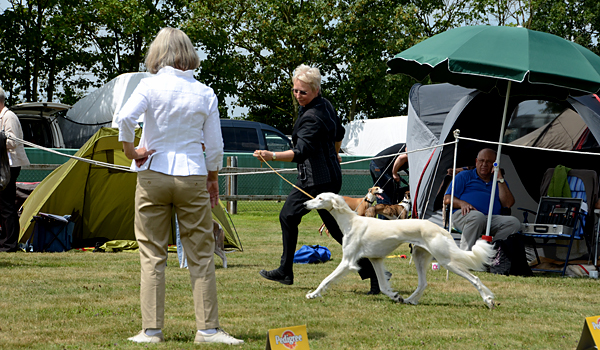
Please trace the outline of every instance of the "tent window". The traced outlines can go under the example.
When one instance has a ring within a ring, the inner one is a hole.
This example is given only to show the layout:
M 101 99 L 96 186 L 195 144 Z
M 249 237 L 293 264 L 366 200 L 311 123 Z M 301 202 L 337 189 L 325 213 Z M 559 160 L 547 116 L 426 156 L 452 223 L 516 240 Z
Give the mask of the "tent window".
M 513 111 L 508 125 L 505 132 L 504 139 L 504 143 L 509 143 L 521 138 L 531 133 L 553 121 L 566 110 L 571 110 L 562 104 L 544 100 L 528 100 L 520 103 Z

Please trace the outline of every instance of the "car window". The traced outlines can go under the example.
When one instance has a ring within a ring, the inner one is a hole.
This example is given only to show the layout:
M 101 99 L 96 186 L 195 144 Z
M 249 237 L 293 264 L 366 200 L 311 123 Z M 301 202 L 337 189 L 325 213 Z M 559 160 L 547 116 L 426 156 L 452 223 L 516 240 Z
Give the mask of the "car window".
M 50 126 L 46 120 L 42 119 L 20 119 L 21 127 L 22 127 L 24 140 L 28 141 L 41 146 L 50 148 L 55 146 L 52 143 L 51 131 Z
M 265 137 L 267 146 L 267 150 L 274 152 L 280 152 L 285 151 L 291 149 L 291 143 L 288 138 L 274 132 L 263 130 L 263 133 Z
M 253 151 L 260 148 L 259 144 L 258 135 L 255 128 L 245 128 L 221 127 L 224 144 L 224 149 L 227 151 Z

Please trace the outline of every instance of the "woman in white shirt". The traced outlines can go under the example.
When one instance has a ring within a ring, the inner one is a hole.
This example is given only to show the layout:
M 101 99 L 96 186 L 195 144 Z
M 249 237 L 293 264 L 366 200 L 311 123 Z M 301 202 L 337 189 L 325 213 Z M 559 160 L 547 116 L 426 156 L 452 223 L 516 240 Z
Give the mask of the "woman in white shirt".
M 164 325 L 165 273 L 168 240 L 170 235 L 172 210 L 177 214 L 182 244 L 187 258 L 194 299 L 197 331 L 195 343 L 213 342 L 232 344 L 240 344 L 244 342 L 229 335 L 219 328 L 214 260 L 214 243 L 211 208 L 218 204 L 218 172 L 222 166 L 223 146 L 216 96 L 212 89 L 194 79 L 193 72 L 199 65 L 199 58 L 189 38 L 182 31 L 171 28 L 163 28 L 150 46 L 146 59 L 146 67 L 154 76 L 142 80 L 118 114 L 119 140 L 123 142 L 125 155 L 132 160 L 132 169 L 138 172 L 135 201 L 135 232 L 140 251 L 141 271 L 141 288 L 142 332 L 128 339 L 135 342 L 150 343 L 165 341 L 161 330 Z M 143 131 L 138 149 L 134 147 L 134 130 L 140 115 L 144 115 Z M 206 147 L 205 158 L 201 140 Z

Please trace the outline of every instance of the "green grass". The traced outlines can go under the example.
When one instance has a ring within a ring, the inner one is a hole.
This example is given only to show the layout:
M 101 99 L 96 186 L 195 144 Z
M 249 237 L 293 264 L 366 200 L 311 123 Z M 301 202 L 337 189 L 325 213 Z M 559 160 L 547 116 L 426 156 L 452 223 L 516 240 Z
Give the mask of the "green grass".
M 245 251 L 227 254 L 229 268 L 223 269 L 220 259 L 216 257 L 220 321 L 226 331 L 245 340 L 244 349 L 265 349 L 267 329 L 306 324 L 311 349 L 572 349 L 578 345 L 585 317 L 600 315 L 597 305 L 599 281 L 590 279 L 560 278 L 553 274 L 527 278 L 475 273 L 495 293 L 499 307 L 492 311 L 487 309 L 476 290 L 465 280 L 455 275 L 446 280 L 445 270 L 428 272 L 429 285 L 418 306 L 396 304 L 384 295 L 366 296 L 370 284 L 352 273 L 330 288 L 322 299 L 306 300 L 305 294 L 316 287 L 339 263 L 342 249 L 334 240 L 317 232 L 320 222 L 316 214 L 310 213 L 302 223 L 299 244 L 318 244 L 327 246 L 332 252 L 333 261 L 317 265 L 296 265 L 295 270 L 295 285 L 286 286 L 259 278 L 258 270 L 277 267 L 281 252 L 281 239 L 277 212 L 253 212 L 232 216 Z M 0 349 L 90 349 L 107 348 L 130 349 L 192 349 L 196 348 L 231 349 L 226 345 L 197 346 L 193 345 L 194 319 L 188 271 L 179 268 L 176 254 L 170 254 L 168 259 L 165 343 L 153 345 L 131 344 L 125 339 L 141 330 L 139 305 L 139 258 L 137 253 L 97 253 L 72 251 L 65 253 L 0 253 Z M 393 273 L 392 286 L 406 298 L 417 285 L 416 271 L 407 259 L 387 258 L 387 267 Z M 409 254 L 408 247 L 404 244 L 394 254 Z

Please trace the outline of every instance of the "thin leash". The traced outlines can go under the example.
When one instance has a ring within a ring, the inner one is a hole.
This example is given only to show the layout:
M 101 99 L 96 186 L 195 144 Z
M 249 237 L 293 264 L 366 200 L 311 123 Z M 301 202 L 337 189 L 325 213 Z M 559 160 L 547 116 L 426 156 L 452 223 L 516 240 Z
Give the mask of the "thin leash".
M 314 199 L 315 198 L 297 186 L 293 184 L 276 171 L 263 157 L 259 152 L 259 155 L 262 161 L 275 173 L 285 181 L 298 190 L 307 196 L 312 199 Z

